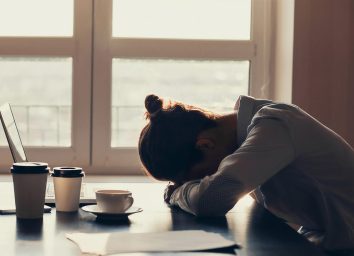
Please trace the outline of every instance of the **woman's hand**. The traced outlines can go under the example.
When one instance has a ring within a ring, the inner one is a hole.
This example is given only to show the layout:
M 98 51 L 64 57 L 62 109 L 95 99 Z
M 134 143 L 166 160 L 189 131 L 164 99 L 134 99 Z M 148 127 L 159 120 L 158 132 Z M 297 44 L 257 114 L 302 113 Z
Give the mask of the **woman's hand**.
M 177 184 L 170 182 L 169 182 L 164 192 L 164 201 L 168 204 L 169 204 L 170 198 L 172 194 L 180 185 L 181 184 Z

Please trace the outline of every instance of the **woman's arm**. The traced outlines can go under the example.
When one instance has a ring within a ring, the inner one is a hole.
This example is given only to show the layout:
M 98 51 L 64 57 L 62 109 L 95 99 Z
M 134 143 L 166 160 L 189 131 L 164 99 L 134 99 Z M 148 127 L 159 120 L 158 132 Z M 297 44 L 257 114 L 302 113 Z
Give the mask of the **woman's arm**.
M 191 181 L 184 184 L 175 190 L 170 199 L 170 204 L 178 206 L 188 212 L 198 216 L 214 216 L 225 215 L 236 203 L 240 198 L 262 184 L 293 161 L 295 153 L 293 145 L 287 128 L 282 121 L 275 119 L 258 119 L 255 123 L 250 126 L 250 131 L 245 141 L 238 150 L 224 159 L 220 165 L 217 172 L 213 175 L 204 177 L 202 180 Z

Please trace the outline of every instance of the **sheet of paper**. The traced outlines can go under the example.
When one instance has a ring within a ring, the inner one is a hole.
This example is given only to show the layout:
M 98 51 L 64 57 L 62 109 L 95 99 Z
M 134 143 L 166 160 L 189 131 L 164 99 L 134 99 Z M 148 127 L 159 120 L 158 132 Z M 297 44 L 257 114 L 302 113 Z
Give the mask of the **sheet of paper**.
M 98 255 L 108 255 L 118 253 L 141 252 L 167 252 L 190 251 L 196 251 L 236 246 L 235 242 L 226 239 L 219 234 L 200 230 L 189 230 L 187 231 L 175 231 L 146 233 L 130 233 L 126 232 L 106 233 L 75 233 L 67 234 L 66 237 L 78 245 L 82 253 Z

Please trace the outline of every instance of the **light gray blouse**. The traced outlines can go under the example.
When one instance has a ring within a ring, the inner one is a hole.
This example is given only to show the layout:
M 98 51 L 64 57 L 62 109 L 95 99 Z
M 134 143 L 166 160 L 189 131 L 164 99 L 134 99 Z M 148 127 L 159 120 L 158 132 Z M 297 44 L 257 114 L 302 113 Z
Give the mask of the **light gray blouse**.
M 333 249 L 354 248 L 354 150 L 340 136 L 319 122 L 297 106 L 256 99 L 248 96 L 240 96 L 235 107 L 238 113 L 237 133 L 238 141 L 238 149 L 232 154 L 223 159 L 216 173 L 201 180 L 190 181 L 175 190 L 170 199 L 170 203 L 177 206 L 190 213 L 200 216 L 216 216 L 226 214 L 244 194 L 252 192 L 257 195 L 257 200 L 273 213 L 285 220 L 323 233 L 322 245 L 327 249 Z

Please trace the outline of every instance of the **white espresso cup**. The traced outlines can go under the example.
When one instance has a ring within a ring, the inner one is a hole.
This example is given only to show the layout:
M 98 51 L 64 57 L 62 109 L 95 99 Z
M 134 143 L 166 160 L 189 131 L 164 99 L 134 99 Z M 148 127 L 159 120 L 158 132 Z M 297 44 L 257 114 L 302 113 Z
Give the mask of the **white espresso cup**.
M 55 199 L 56 210 L 60 212 L 76 212 L 79 208 L 80 198 L 81 186 L 84 175 L 82 168 L 78 167 L 54 167 L 51 175 L 53 178 L 54 185 Z
M 98 208 L 104 212 L 113 213 L 120 213 L 124 212 L 131 207 L 134 201 L 133 197 L 131 192 L 126 190 L 99 190 L 97 191 L 96 192 L 96 199 Z
M 45 194 L 47 181 L 47 177 L 49 172 L 49 168 L 47 163 L 31 162 L 21 162 L 19 163 L 14 163 L 11 169 L 13 180 L 15 198 L 16 210 L 16 214 L 17 218 L 24 219 L 38 219 L 43 217 L 45 198 Z

